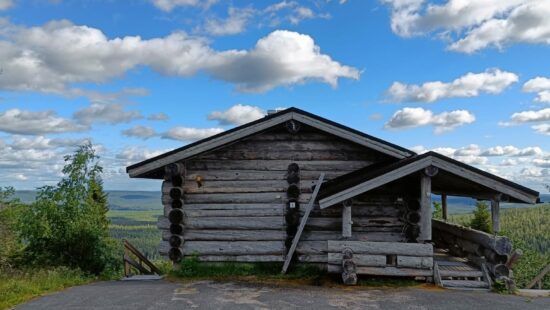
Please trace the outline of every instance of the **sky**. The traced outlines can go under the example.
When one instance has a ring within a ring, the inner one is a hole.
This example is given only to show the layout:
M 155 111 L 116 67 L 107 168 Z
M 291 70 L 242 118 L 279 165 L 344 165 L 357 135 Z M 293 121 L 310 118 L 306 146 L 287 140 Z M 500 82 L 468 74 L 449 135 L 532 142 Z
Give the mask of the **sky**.
M 550 184 L 550 17 L 550 0 L 306 0 L 302 1 L 130 0 L 125 1 L 105 0 L 0 0 L 0 185 L 25 190 L 56 183 L 61 176 L 64 156 L 86 141 L 93 143 L 103 165 L 105 188 L 109 190 L 159 190 L 159 181 L 129 179 L 124 167 L 264 116 L 268 110 L 297 107 L 420 153 L 432 150 L 545 193 L 544 184 Z

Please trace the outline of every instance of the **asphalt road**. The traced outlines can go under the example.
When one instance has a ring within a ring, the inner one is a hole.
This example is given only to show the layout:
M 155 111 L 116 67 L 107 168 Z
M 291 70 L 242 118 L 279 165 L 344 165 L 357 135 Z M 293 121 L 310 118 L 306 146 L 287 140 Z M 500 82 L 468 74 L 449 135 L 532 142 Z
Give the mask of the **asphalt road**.
M 532 309 L 550 309 L 550 298 L 531 298 L 470 291 L 462 291 L 422 288 L 408 288 L 386 289 L 355 287 L 280 286 L 232 282 L 194 281 L 179 283 L 164 281 L 150 281 L 132 282 L 112 281 L 110 282 L 99 282 L 69 289 L 33 300 L 15 308 L 20 310 L 49 309 L 158 309 L 166 310 L 175 309 L 311 309 L 319 310 L 324 309 L 443 309 L 447 310 L 460 309 L 496 309 L 500 310 L 517 309 L 525 310 Z

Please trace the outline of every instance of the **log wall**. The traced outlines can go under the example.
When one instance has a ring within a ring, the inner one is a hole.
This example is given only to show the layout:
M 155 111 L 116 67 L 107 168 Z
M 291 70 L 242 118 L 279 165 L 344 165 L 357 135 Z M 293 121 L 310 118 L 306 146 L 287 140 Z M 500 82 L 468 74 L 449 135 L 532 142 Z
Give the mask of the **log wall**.
M 355 270 L 357 274 L 394 276 L 423 276 L 430 277 L 433 273 L 433 246 L 430 244 L 424 244 L 392 242 L 345 241 L 327 241 L 328 255 L 328 271 L 332 273 L 343 273 L 342 263 L 347 250 L 353 252 L 353 262 L 355 266 Z
M 182 251 L 184 256 L 198 254 L 199 260 L 212 261 L 283 261 L 286 250 L 285 242 L 291 239 L 294 229 L 287 229 L 289 224 L 296 225 L 292 217 L 302 215 L 303 211 L 289 208 L 289 200 L 294 199 L 297 205 L 306 205 L 312 195 L 312 188 L 322 171 L 326 173 L 327 180 L 383 160 L 389 160 L 386 155 L 303 125 L 298 133 L 290 133 L 282 126 L 245 139 L 186 161 L 183 188 Z M 353 236 L 362 240 L 383 241 L 399 241 L 403 239 L 402 231 L 401 210 L 394 197 L 381 196 L 372 198 L 364 197 L 356 200 L 352 208 L 353 226 Z M 296 252 L 296 259 L 303 262 L 328 262 L 327 240 L 341 237 L 341 209 L 337 207 L 324 210 L 315 205 Z M 163 240 L 160 247 L 160 253 L 166 255 L 170 249 L 169 242 L 171 236 L 169 216 L 174 199 L 170 195 L 172 185 L 167 182 L 163 185 L 162 194 L 165 213 L 159 218 L 158 226 L 163 232 Z M 289 166 L 292 162 L 299 166 L 299 179 L 288 180 Z M 287 192 L 292 184 L 298 185 L 299 195 L 291 198 Z M 288 212 L 297 213 L 288 217 Z

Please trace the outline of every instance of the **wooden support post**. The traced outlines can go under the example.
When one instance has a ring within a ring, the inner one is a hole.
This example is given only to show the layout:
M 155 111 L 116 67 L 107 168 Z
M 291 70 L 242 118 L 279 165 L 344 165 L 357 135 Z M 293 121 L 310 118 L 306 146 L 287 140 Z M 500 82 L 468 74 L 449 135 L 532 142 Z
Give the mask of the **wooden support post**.
M 500 195 L 497 195 L 491 199 L 491 205 L 492 225 L 493 231 L 496 235 L 500 230 Z
M 442 216 L 444 221 L 447 221 L 448 219 L 447 199 L 447 194 L 443 194 L 441 195 L 442 207 Z
M 432 218 L 431 197 L 431 177 L 438 173 L 431 170 L 427 174 L 428 170 L 421 174 L 420 187 L 420 200 L 421 208 L 420 233 L 417 239 L 419 241 L 427 242 L 431 241 L 432 237 L 432 231 L 431 222 Z
M 351 202 L 352 201 L 348 200 L 343 203 L 342 212 L 342 236 L 345 238 L 351 238 L 352 236 L 352 222 Z
M 304 229 L 310 213 L 313 207 L 313 205 L 316 199 L 325 176 L 324 171 L 320 176 L 315 186 L 315 188 L 308 204 L 306 207 L 305 212 L 301 220 L 298 230 L 295 235 L 291 246 L 287 254 L 282 270 L 283 275 L 287 271 L 297 246 L 302 233 Z

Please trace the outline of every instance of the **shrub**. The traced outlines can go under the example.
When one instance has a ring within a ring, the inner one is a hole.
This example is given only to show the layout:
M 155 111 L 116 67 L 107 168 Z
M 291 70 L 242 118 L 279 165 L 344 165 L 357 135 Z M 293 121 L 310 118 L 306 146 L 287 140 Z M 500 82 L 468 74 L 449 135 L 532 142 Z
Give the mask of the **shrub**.
M 114 249 L 115 242 L 108 235 L 108 220 L 106 214 L 108 210 L 106 195 L 103 191 L 101 178 L 102 168 L 98 163 L 99 157 L 95 155 L 93 146 L 89 143 L 79 147 L 74 154 L 65 156 L 66 164 L 62 170 L 64 177 L 54 186 L 45 186 L 39 189 L 36 201 L 25 209 L 23 215 L 19 219 L 18 224 L 22 237 L 26 244 L 25 251 L 26 259 L 32 263 L 79 268 L 84 271 L 96 275 L 106 271 L 113 272 L 119 268 Z
M 18 239 L 16 229 L 16 224 L 17 214 L 20 208 L 20 201 L 14 198 L 15 190 L 11 187 L 0 187 L 0 265 L 0 270 L 4 270 L 11 269 L 16 262 L 20 255 L 22 246 Z
M 434 211 L 432 213 L 432 218 L 437 219 L 442 219 L 443 217 L 443 212 L 441 203 L 437 202 L 433 202 L 433 207 Z
M 469 225 L 471 228 L 489 233 L 492 233 L 492 227 L 488 204 L 482 201 L 478 201 L 476 204 L 476 209 L 474 212 L 474 216 Z

